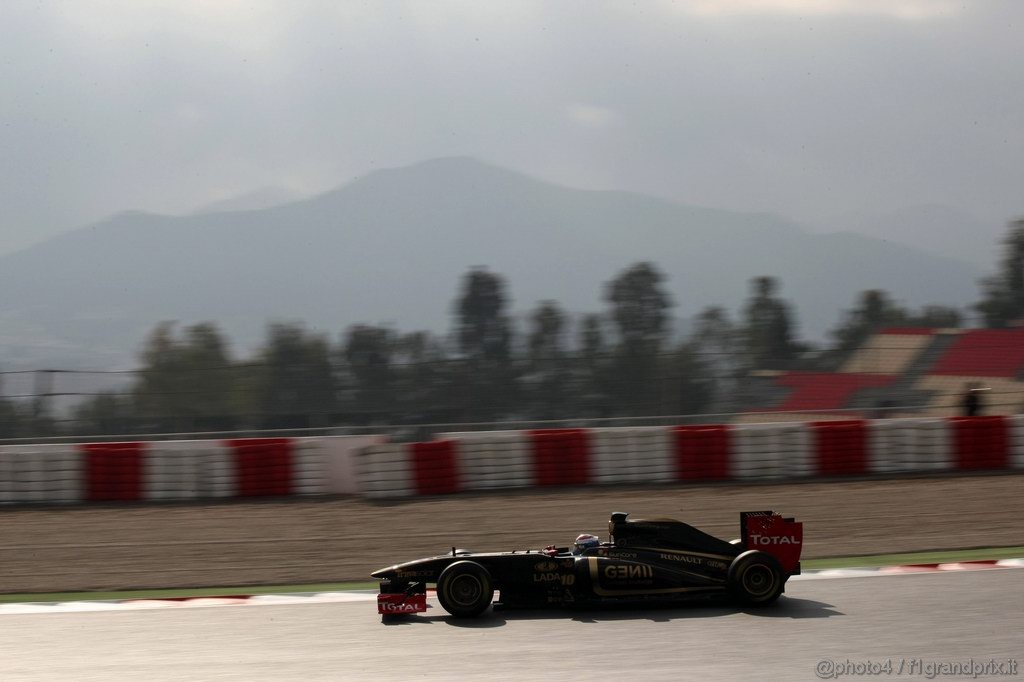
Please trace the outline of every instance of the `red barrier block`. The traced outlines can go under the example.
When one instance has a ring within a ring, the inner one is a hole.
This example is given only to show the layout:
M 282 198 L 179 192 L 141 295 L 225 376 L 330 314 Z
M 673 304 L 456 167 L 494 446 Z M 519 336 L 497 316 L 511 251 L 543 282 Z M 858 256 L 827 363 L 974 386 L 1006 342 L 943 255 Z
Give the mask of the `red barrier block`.
M 543 429 L 528 431 L 532 444 L 535 483 L 539 486 L 582 485 L 590 483 L 591 479 L 590 450 L 587 429 Z
M 271 496 L 285 496 L 293 494 L 293 467 L 292 438 L 253 438 L 251 439 L 233 439 L 225 442 L 233 450 L 236 481 L 237 496 L 244 497 Z
M 452 494 L 459 491 L 461 487 L 457 463 L 455 440 L 442 440 L 412 444 L 411 451 L 414 479 L 418 495 Z
M 86 459 L 86 500 L 95 502 L 106 501 L 134 501 L 142 499 L 142 461 L 144 450 L 144 444 L 139 442 L 126 442 L 124 443 L 95 443 L 82 445 Z
M 680 480 L 721 480 L 730 478 L 730 435 L 727 425 L 694 425 L 672 427 L 675 449 L 676 477 Z
M 812 422 L 808 424 L 813 436 L 813 442 L 817 459 L 817 473 L 822 476 L 864 475 L 868 473 L 867 452 L 868 433 L 865 420 L 845 420 Z
M 957 469 L 966 470 L 991 469 L 1003 469 L 1009 466 L 1010 444 L 1009 424 L 1004 416 L 979 416 L 977 417 L 954 417 L 950 419 L 954 438 L 955 465 Z

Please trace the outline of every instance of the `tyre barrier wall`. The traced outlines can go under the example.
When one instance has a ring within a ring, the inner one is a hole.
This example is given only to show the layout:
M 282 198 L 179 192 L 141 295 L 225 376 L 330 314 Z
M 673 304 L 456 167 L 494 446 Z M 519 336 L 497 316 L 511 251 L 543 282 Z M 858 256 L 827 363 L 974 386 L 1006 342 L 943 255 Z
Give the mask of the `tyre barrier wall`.
M 373 498 L 395 498 L 499 489 L 580 485 L 717 481 L 763 481 L 915 473 L 1024 469 L 1024 415 L 939 419 L 852 420 L 788 423 L 621 428 L 553 429 L 522 431 L 445 433 L 430 443 L 372 445 L 356 453 L 357 471 L 363 495 Z
M 383 436 L 337 436 L 312 438 L 259 438 L 247 439 L 0 446 L 0 504 L 120 502 L 340 494 L 360 493 L 353 459 L 357 450 L 386 441 Z
M 394 444 L 382 436 L 356 436 L 0 446 L 0 505 L 189 500 L 358 493 L 371 498 L 405 497 L 516 488 L 715 481 L 761 481 L 928 472 L 1024 470 L 1024 415 L 966 418 L 826 421 L 798 423 L 575 429 L 449 433 L 425 443 Z

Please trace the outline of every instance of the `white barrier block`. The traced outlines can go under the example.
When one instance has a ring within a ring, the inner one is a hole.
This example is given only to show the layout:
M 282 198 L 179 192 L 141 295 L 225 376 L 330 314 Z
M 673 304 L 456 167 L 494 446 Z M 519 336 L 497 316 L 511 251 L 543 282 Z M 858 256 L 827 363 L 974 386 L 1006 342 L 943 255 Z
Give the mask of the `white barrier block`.
M 886 419 L 868 421 L 868 472 L 882 474 L 912 471 L 918 444 L 918 427 L 928 420 L 914 419 Z
M 18 502 L 16 491 L 15 477 L 18 466 L 18 455 L 17 446 L 0 446 L 0 504 L 14 504 Z
M 203 487 L 201 482 L 202 470 L 201 454 L 205 441 L 163 441 L 143 443 L 142 455 L 143 499 L 164 500 L 188 500 L 200 497 Z
M 905 462 L 907 471 L 939 471 L 950 470 L 953 464 L 952 441 L 951 429 L 948 422 L 944 419 L 923 419 L 916 420 L 913 429 L 912 445 L 906 454 Z
M 762 424 L 742 424 L 733 426 L 730 431 L 732 442 L 732 453 L 731 472 L 733 477 L 741 479 L 764 480 L 775 480 L 790 476 L 803 476 L 816 474 L 816 463 L 811 452 L 810 435 L 804 423 L 785 422 Z
M 474 437 L 455 440 L 455 446 L 461 485 L 464 490 L 478 490 L 527 487 L 533 484 L 532 460 L 528 435 L 524 432 L 509 432 L 503 434 L 491 436 L 484 434 L 478 434 Z
M 595 429 L 590 432 L 590 445 L 592 472 L 592 481 L 600 484 L 625 482 L 629 480 L 628 464 L 634 456 L 632 438 L 630 434 L 630 429 L 610 429 Z
M 593 467 L 593 480 L 597 483 L 635 483 L 668 481 L 674 478 L 674 462 L 672 458 L 672 443 L 670 430 L 663 427 L 626 427 L 622 428 L 602 428 L 590 430 L 591 460 Z
M 813 442 L 813 434 L 807 424 L 802 422 L 788 422 L 774 425 L 780 428 L 779 438 L 784 476 L 789 477 L 797 477 L 814 476 L 818 474 L 818 461 Z
M 780 441 L 780 431 L 775 424 L 740 424 L 733 427 L 731 431 L 732 439 L 731 477 L 740 479 L 764 480 L 782 478 L 784 469 L 782 459 L 782 447 Z
M 50 479 L 54 485 L 51 501 L 68 504 L 81 503 L 85 498 L 85 461 L 77 448 L 70 448 L 65 445 L 53 445 L 46 456 L 51 461 L 52 473 Z
M 4 477 L 0 485 L 0 504 L 35 503 L 76 503 L 83 499 L 83 488 L 84 456 L 76 444 L 41 444 L 37 445 L 13 445 L 0 447 L 0 476 Z
M 296 438 L 291 441 L 292 451 L 292 479 L 293 493 L 299 495 L 322 495 L 329 493 L 329 479 L 330 475 L 328 453 L 323 438 Z
M 50 468 L 50 458 L 45 446 L 35 446 L 22 447 L 17 454 L 14 475 L 16 501 L 24 503 L 44 503 L 49 501 L 49 497 L 52 475 L 60 476 L 60 472 L 52 472 Z
M 360 450 L 356 456 L 356 465 L 362 494 L 370 498 L 405 497 L 414 494 L 414 485 L 409 454 L 407 444 L 380 444 L 369 446 Z
M 644 482 L 667 482 L 675 480 L 676 476 L 675 449 L 675 443 L 673 434 L 670 428 L 662 427 L 641 428 L 636 435 L 637 451 L 642 454 L 637 465 L 637 481 Z
M 238 492 L 238 488 L 234 452 L 224 441 L 185 441 L 194 445 L 199 469 L 199 476 L 198 497 L 205 498 L 220 498 L 235 497 Z
M 356 454 L 362 449 L 372 445 L 386 443 L 387 437 L 380 435 L 360 435 L 356 436 L 330 436 L 319 439 L 325 455 L 328 472 L 328 487 L 327 492 L 331 494 L 357 494 L 359 490 L 359 480 L 356 464 Z
M 1010 442 L 1010 467 L 1024 470 L 1024 415 L 1014 415 L 1009 418 Z

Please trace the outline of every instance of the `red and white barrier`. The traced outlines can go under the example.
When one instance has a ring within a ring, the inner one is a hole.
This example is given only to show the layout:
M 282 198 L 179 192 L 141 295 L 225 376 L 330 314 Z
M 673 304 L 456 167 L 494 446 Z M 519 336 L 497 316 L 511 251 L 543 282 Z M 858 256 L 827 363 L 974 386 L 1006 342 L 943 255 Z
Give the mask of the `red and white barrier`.
M 356 451 L 384 439 L 379 436 L 350 437 L 296 438 L 261 438 L 249 439 L 0 446 L 0 504 L 159 501 L 171 501 L 218 498 L 339 494 L 358 493 L 358 477 L 353 463 Z
M 757 424 L 577 429 L 452 433 L 430 442 L 392 445 L 379 436 L 292 438 L 0 446 L 0 504 L 158 501 L 336 494 L 360 494 L 372 498 L 406 497 L 513 488 L 717 481 L 768 481 L 928 472 L 1024 469 L 1024 416 L 866 421 L 858 420 Z
M 952 418 L 948 419 L 851 420 L 787 423 L 630 428 L 552 429 L 516 432 L 485 432 L 451 433 L 434 442 L 368 448 L 360 454 L 363 491 L 369 497 L 405 497 L 505 488 L 723 480 L 766 481 L 950 471 L 984 471 L 1024 468 L 1024 417 Z

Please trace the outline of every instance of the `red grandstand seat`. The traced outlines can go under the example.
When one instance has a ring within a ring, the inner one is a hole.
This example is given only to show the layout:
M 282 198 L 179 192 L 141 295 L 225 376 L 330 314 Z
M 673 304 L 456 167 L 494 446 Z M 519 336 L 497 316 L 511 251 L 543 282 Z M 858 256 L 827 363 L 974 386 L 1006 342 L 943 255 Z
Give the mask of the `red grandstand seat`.
M 895 380 L 894 376 L 865 374 L 840 373 L 789 372 L 777 379 L 777 384 L 793 389 L 792 393 L 778 406 L 772 410 L 781 412 L 831 410 L 843 408 L 856 392 L 863 389 L 887 386 Z
M 1024 365 L 1024 329 L 993 330 L 981 329 L 966 332 L 960 335 L 949 349 L 939 359 L 928 374 L 936 375 L 978 377 L 995 377 L 1012 378 L 1018 375 Z

